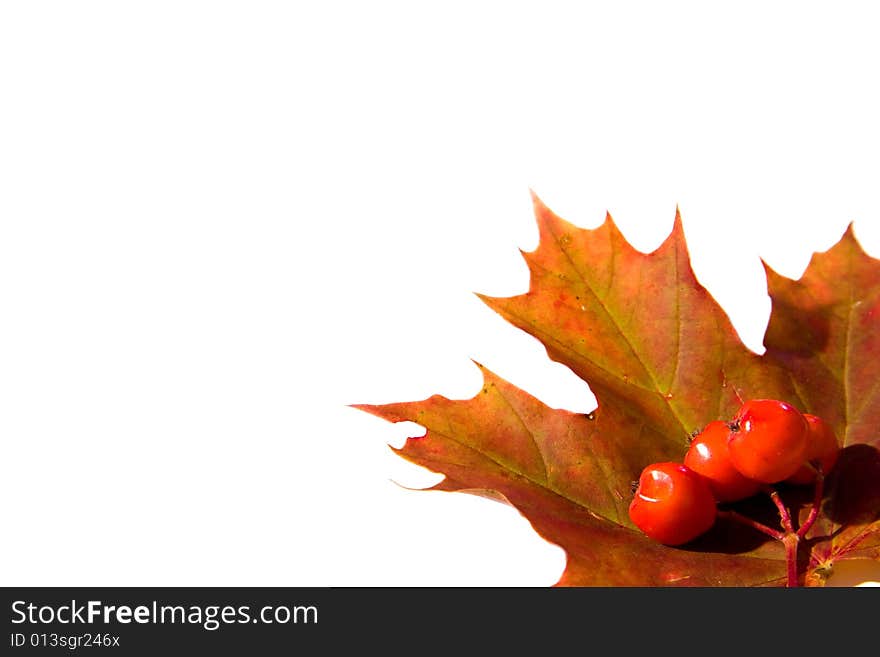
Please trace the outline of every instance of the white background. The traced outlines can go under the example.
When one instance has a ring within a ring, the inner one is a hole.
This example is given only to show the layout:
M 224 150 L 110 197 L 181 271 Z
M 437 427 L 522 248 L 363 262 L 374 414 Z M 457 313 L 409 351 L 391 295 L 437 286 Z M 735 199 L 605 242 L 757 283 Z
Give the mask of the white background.
M 481 383 L 473 358 L 553 406 L 589 411 L 596 403 L 585 384 L 548 359 L 538 342 L 505 323 L 472 294 L 511 295 L 525 292 L 529 280 L 520 253 L 537 245 L 529 188 L 568 221 L 593 228 L 610 212 L 636 248 L 653 250 L 669 232 L 678 205 L 697 274 L 728 312 L 746 344 L 759 352 L 769 309 L 760 257 L 782 274 L 799 277 L 812 252 L 830 248 L 851 221 L 866 251 L 880 257 L 878 22 L 867 3 L 755 2 L 717 3 L 447 2 L 6 2 L 0 5 L 0 446 L 0 583 L 7 585 L 549 585 L 563 572 L 563 552 L 539 538 L 515 510 L 474 496 L 406 490 L 438 479 L 390 453 L 412 430 L 351 409 L 348 404 L 472 396 Z

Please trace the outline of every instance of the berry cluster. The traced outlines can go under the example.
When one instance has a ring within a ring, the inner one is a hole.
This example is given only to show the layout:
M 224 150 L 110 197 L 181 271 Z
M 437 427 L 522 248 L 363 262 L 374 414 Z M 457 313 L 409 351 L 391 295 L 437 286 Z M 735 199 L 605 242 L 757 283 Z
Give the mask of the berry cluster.
M 823 474 L 835 465 L 839 450 L 837 440 L 829 425 L 817 416 L 801 412 L 786 402 L 768 399 L 746 400 L 729 423 L 717 419 L 695 433 L 682 463 L 668 462 L 655 463 L 643 468 L 628 511 L 632 522 L 648 536 L 665 545 L 680 545 L 695 539 L 712 527 L 719 512 L 716 504 L 739 501 L 768 489 L 769 485 L 783 482 L 797 485 L 816 484 L 818 498 Z M 783 534 L 763 527 L 771 535 L 782 540 Z M 778 498 L 773 498 L 783 513 Z

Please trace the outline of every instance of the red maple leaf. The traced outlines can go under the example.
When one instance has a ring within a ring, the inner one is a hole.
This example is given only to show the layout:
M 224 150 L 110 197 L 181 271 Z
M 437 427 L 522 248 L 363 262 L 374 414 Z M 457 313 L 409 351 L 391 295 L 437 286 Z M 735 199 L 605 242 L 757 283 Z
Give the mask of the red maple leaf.
M 482 367 L 485 385 L 471 400 L 453 400 L 437 395 L 421 401 L 354 406 L 393 422 L 410 421 L 425 427 L 425 435 L 409 438 L 397 454 L 446 477 L 433 489 L 482 493 L 514 505 L 543 537 L 565 549 L 568 563 L 558 585 L 713 586 L 784 585 L 788 571 L 783 543 L 723 516 L 708 533 L 684 546 L 668 547 L 654 542 L 637 529 L 628 517 L 632 483 L 649 462 L 682 460 L 691 434 L 714 419 L 729 419 L 746 398 L 775 398 L 827 419 L 844 446 L 836 466 L 828 476 L 817 521 L 802 540 L 797 553 L 801 582 L 821 586 L 836 561 L 859 557 L 880 560 L 880 303 L 880 262 L 862 252 L 850 227 L 833 248 L 815 255 L 800 280 L 787 279 L 766 268 L 772 310 L 761 356 L 745 347 L 725 313 L 693 274 L 678 212 L 670 236 L 651 254 L 634 250 L 609 217 L 595 230 L 582 229 L 562 220 L 534 196 L 540 238 L 537 249 L 524 255 L 531 275 L 528 293 L 506 298 L 480 297 L 493 310 L 543 343 L 550 358 L 567 366 L 588 384 L 598 400 L 598 410 L 587 415 L 551 408 Z M 771 524 L 777 508 L 761 496 L 734 505 L 739 513 Z M 811 506 L 811 492 L 782 485 L 777 492 L 803 521 Z

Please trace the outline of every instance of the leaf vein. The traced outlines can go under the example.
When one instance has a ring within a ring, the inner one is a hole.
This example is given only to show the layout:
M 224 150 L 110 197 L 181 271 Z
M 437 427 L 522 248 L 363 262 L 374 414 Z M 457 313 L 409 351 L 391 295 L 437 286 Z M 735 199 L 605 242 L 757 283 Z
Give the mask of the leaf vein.
M 663 399 L 670 413 L 685 433 L 689 432 L 684 420 L 678 415 L 673 406 L 666 398 L 655 375 L 649 368 L 638 352 L 630 339 L 623 330 L 619 322 L 611 312 L 606 303 L 598 295 L 562 244 L 558 234 L 552 233 L 557 247 L 569 263 L 572 269 L 579 277 L 583 285 L 590 293 L 609 319 L 611 324 L 627 346 L 630 352 L 651 381 L 654 389 L 642 388 L 658 395 Z M 640 266 L 639 270 L 640 276 L 642 268 Z
M 614 525 L 621 526 L 619 522 L 613 520 L 585 505 L 581 502 L 569 496 L 563 492 L 551 486 L 548 481 L 542 482 L 536 480 L 518 469 L 513 467 L 508 463 L 504 463 L 498 460 L 491 454 L 444 432 L 429 428 L 434 433 L 448 440 L 477 453 L 502 469 L 510 472 L 534 485 L 544 489 L 584 510 L 592 516 L 596 518 Z
M 549 485 L 549 471 L 546 458 L 541 447 L 535 437 L 533 433 L 512 403 L 502 392 L 497 386 L 493 386 L 493 390 L 503 401 L 517 419 L 523 429 L 529 437 L 537 452 L 541 460 L 542 467 L 544 471 L 544 479 Z

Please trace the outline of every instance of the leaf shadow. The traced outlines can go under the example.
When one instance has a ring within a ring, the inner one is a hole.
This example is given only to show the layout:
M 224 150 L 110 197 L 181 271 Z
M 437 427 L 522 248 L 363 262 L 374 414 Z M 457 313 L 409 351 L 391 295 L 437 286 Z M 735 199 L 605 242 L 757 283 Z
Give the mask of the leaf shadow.
M 830 495 L 823 507 L 823 513 L 835 523 L 842 525 L 874 520 L 880 515 L 880 451 L 874 446 L 862 443 L 848 446 L 841 450 L 837 463 L 829 475 L 826 488 Z
M 710 530 L 682 548 L 694 551 L 730 554 L 742 554 L 751 552 L 775 540 L 756 529 L 745 525 L 721 514 Z M 719 510 L 732 510 L 774 529 L 779 528 L 779 516 L 776 508 L 768 496 L 759 494 L 738 502 L 719 505 Z
M 767 328 L 764 343 L 768 349 L 776 349 L 790 356 L 810 357 L 826 348 L 831 332 L 831 312 L 828 306 L 822 306 L 805 317 L 804 309 L 799 304 L 788 301 L 785 297 L 777 295 L 773 300 L 773 314 Z

